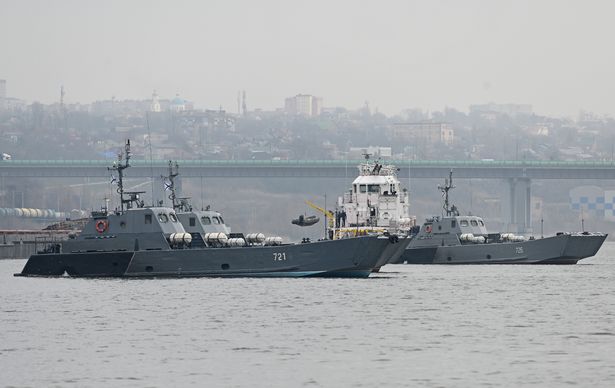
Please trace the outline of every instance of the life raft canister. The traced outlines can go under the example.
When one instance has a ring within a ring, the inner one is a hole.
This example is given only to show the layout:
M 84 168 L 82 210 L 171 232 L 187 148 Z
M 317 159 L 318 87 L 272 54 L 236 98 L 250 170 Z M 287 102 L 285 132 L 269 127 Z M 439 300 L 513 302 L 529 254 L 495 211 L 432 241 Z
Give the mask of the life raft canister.
M 95 225 L 95 228 L 98 233 L 102 233 L 107 230 L 108 226 L 108 222 L 105 220 L 98 220 Z
M 427 233 L 431 233 L 432 231 L 432 225 L 426 225 L 425 229 Z

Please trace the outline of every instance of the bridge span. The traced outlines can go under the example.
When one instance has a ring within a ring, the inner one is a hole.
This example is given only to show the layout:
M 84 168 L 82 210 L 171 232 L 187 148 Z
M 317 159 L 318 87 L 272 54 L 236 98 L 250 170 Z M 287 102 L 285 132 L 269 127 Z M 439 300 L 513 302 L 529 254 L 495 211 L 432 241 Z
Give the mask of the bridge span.
M 389 160 L 384 162 L 396 165 L 400 169 L 399 176 L 403 178 L 443 178 L 452 168 L 457 178 L 507 179 L 615 179 L 615 162 L 609 161 L 457 161 Z M 269 160 L 265 161 L 249 160 L 178 160 L 183 177 L 298 177 L 329 178 L 352 177 L 357 173 L 356 166 L 363 160 Z M 0 176 L 7 177 L 38 178 L 55 177 L 109 177 L 107 169 L 114 161 L 108 160 L 9 160 L 0 162 Z M 168 161 L 158 160 L 153 161 L 133 159 L 131 163 L 133 167 L 129 171 L 130 177 L 143 177 L 158 176 L 166 172 Z
M 396 165 L 399 169 L 399 177 L 416 179 L 425 178 L 444 178 L 452 168 L 456 178 L 502 179 L 508 182 L 508 203 L 507 216 L 510 226 L 509 230 L 521 233 L 531 230 L 531 181 L 537 179 L 589 179 L 606 180 L 615 179 L 615 161 L 609 161 L 463 161 L 389 160 L 384 162 Z M 356 168 L 363 160 L 178 160 L 183 178 L 241 178 L 245 177 L 276 178 L 351 178 L 357 175 Z M 114 162 L 109 160 L 9 160 L 0 162 L 0 177 L 5 182 L 13 178 L 83 178 L 110 177 L 110 172 L 106 169 Z M 168 161 L 133 159 L 131 163 L 132 167 L 128 172 L 127 177 L 158 177 L 167 173 Z

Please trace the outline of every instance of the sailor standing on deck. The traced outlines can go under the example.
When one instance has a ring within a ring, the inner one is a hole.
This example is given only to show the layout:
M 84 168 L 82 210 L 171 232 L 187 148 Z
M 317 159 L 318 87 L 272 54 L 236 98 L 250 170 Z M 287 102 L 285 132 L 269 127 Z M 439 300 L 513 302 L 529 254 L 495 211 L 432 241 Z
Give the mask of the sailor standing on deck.
M 335 213 L 335 228 L 339 228 L 340 226 L 341 213 L 338 208 L 336 208 Z

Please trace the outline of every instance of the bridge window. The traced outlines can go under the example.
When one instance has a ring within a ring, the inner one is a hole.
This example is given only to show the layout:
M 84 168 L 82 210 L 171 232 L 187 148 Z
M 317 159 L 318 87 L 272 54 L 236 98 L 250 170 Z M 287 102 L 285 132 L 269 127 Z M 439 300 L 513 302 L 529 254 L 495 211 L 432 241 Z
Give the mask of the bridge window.
M 357 185 L 356 184 L 352 186 L 354 186 L 354 192 L 356 195 L 357 191 Z
M 225 224 L 225 223 L 222 217 L 221 216 L 219 217 L 221 224 Z
M 367 191 L 367 185 L 360 185 L 360 193 L 366 193 Z
M 169 220 L 167 214 L 163 213 L 159 213 L 158 216 L 159 221 L 162 223 L 167 223 Z
M 196 224 L 196 218 L 194 217 L 190 217 L 189 220 L 189 226 L 195 226 Z
M 460 220 L 460 226 L 463 227 L 468 227 L 469 225 L 468 221 L 466 220 Z
M 152 215 L 150 214 L 146 214 L 145 217 L 145 224 L 151 224 L 152 222 Z
M 478 222 L 475 220 L 471 220 L 470 222 L 472 226 L 476 226 L 474 227 L 478 226 Z
M 211 224 L 211 220 L 210 217 L 206 216 L 202 216 L 204 217 L 201 217 L 201 222 L 205 225 L 209 225 Z
M 478 220 L 478 221 L 480 225 L 481 226 L 485 226 L 483 221 L 482 220 Z
M 373 185 L 368 185 L 368 189 L 369 193 L 380 193 L 380 185 L 375 185 L 371 184 Z
M 220 224 L 220 219 L 218 217 L 214 216 L 213 218 L 212 216 L 213 223 L 216 224 Z
M 178 222 L 176 215 L 174 213 L 170 213 L 169 216 L 172 222 Z

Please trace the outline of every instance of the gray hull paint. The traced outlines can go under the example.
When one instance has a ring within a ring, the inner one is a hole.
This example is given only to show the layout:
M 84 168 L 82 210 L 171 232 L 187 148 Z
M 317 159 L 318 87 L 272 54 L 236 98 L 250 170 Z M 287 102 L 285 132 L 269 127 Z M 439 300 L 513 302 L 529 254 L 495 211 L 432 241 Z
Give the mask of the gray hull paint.
M 29 259 L 20 276 L 60 276 L 65 273 L 75 277 L 199 277 L 203 276 L 256 277 L 299 277 L 312 276 L 335 277 L 367 277 L 378 262 L 389 260 L 405 243 L 393 243 L 387 238 L 369 236 L 339 240 L 277 246 L 264 246 L 224 248 L 150 250 L 111 252 L 84 252 L 34 255 Z
M 411 247 L 404 252 L 398 263 L 419 264 L 576 264 L 579 260 L 595 255 L 607 237 L 605 234 L 586 235 L 582 234 L 563 234 L 555 236 L 521 242 L 514 242 L 479 244 L 470 244 L 432 247 L 431 251 L 427 248 L 414 249 Z M 434 252 L 430 260 L 428 256 L 430 252 Z
M 397 261 L 407 249 L 412 240 L 412 238 L 408 236 L 401 237 L 395 236 L 396 240 L 395 244 L 393 244 L 391 249 L 387 250 L 381 257 L 374 268 L 374 271 L 377 272 L 383 266 L 389 263 Z

